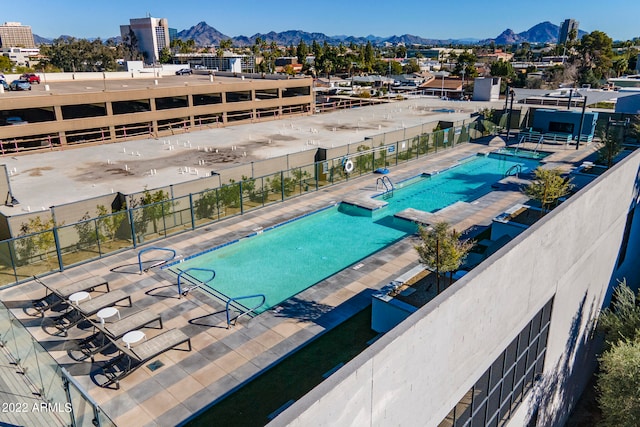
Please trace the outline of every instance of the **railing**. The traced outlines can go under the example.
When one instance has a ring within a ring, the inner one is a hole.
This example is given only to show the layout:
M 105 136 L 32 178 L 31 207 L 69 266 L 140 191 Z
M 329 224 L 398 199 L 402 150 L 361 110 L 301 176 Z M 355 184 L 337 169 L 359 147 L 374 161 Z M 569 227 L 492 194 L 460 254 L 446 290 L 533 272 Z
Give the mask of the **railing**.
M 115 425 L 101 410 L 80 384 L 73 379 L 40 344 L 4 304 L 0 303 L 0 347 L 9 354 L 18 371 L 16 381 L 4 381 L 14 384 L 10 392 L 15 393 L 17 397 L 26 391 L 17 388 L 21 381 L 25 381 L 25 390 L 29 383 L 31 389 L 24 396 L 24 401 L 35 399 L 40 400 L 44 408 L 56 408 L 56 410 L 47 412 L 50 425 L 86 427 L 95 426 L 110 427 Z
M 140 274 L 148 271 L 152 268 L 162 265 L 172 260 L 176 257 L 176 251 L 172 249 L 168 248 L 156 247 L 149 247 L 139 251 L 138 256 L 138 262 Z M 153 250 L 160 251 L 166 251 L 172 253 L 172 257 L 165 260 L 159 261 L 146 268 L 143 270 L 141 257 L 143 253 L 148 252 Z
M 571 142 L 572 138 L 571 134 L 565 133 L 545 133 L 543 136 L 544 140 L 549 141 L 551 141 L 555 143 L 562 143 L 566 145 L 567 145 Z
M 593 141 L 594 134 L 581 134 L 580 137 L 580 142 L 584 142 L 589 143 Z
M 517 177 L 522 171 L 522 166 L 519 164 L 517 164 L 512 166 L 505 172 L 504 177 L 512 176 L 513 175 Z
M 543 144 L 544 138 L 545 137 L 541 136 L 540 137 L 537 142 L 534 148 L 534 153 L 537 153 L 537 151 L 540 145 Z
M 393 194 L 394 188 L 394 186 L 389 177 L 385 176 L 376 179 L 376 191 L 384 189 L 385 190 L 383 194 L 384 195 L 389 194 L 389 193 Z
M 229 329 L 231 325 L 230 312 L 230 307 L 232 303 L 242 299 L 261 298 L 261 302 L 252 308 L 248 308 L 244 311 L 242 311 L 239 315 L 234 318 L 234 325 L 241 316 L 246 315 L 253 312 L 260 307 L 266 302 L 266 296 L 263 294 L 254 294 L 256 295 L 251 295 L 232 298 L 229 299 L 226 304 L 226 311 L 227 329 Z
M 215 271 L 210 269 L 198 268 L 193 267 L 181 271 L 178 273 L 177 282 L 179 298 L 185 295 L 192 290 L 200 287 L 206 285 L 214 279 L 216 275 Z M 194 284 L 187 288 L 183 292 L 182 287 L 182 276 L 186 273 L 192 271 L 199 271 L 203 272 L 212 273 L 211 277 L 204 281 L 202 281 L 192 276 L 190 276 L 199 282 L 199 283 Z

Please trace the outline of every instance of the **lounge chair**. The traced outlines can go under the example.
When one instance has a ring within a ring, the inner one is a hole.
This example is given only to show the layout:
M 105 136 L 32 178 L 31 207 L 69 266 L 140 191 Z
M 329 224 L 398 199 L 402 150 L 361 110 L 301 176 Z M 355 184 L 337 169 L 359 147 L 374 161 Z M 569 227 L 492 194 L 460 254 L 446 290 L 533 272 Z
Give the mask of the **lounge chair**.
M 91 357 L 93 362 L 94 355 L 103 350 L 125 334 L 130 331 L 140 329 L 158 321 L 159 323 L 158 330 L 163 328 L 161 316 L 149 310 L 144 310 L 123 318 L 113 323 L 102 324 L 98 323 L 94 323 L 94 333 L 90 336 L 78 342 L 79 349 L 84 356 L 75 360 L 83 360 Z
M 46 288 L 46 296 L 32 302 L 34 308 L 40 316 L 47 310 L 67 300 L 69 296 L 75 293 L 83 291 L 88 291 L 96 288 L 100 286 L 106 286 L 107 292 L 110 292 L 108 281 L 101 277 L 97 276 L 93 276 L 72 283 L 63 285 L 61 284 L 55 285 L 46 283 L 39 279 L 34 277 L 34 280 Z
M 66 333 L 68 329 L 74 326 L 81 321 L 96 314 L 99 310 L 116 304 L 127 299 L 130 308 L 132 305 L 131 297 L 122 290 L 116 290 L 98 296 L 78 304 L 69 304 L 69 311 L 54 319 L 54 323 L 56 328 Z
M 119 389 L 119 381 L 123 379 L 141 366 L 165 352 L 182 344 L 187 343 L 188 349 L 182 351 L 192 351 L 190 339 L 185 333 L 177 329 L 171 329 L 156 336 L 132 348 L 128 348 L 116 342 L 120 354 L 109 361 L 96 372 L 102 374 L 107 380 L 103 383 L 98 385 L 102 387 L 107 387 L 113 384 Z

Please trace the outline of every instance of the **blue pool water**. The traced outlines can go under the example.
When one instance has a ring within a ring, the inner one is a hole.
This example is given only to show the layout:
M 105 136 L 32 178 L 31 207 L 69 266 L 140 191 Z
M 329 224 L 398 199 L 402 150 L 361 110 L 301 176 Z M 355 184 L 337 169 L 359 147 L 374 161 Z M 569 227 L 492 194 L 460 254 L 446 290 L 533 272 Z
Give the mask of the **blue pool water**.
M 443 208 L 457 201 L 472 201 L 491 191 L 491 185 L 504 177 L 505 171 L 515 164 L 521 164 L 524 171 L 537 167 L 537 161 L 493 154 L 488 157 L 478 156 L 467 160 L 457 166 L 430 177 L 418 177 L 398 184 L 392 198 L 384 198 L 388 205 L 373 212 L 347 205 L 335 206 L 226 246 L 202 254 L 172 266 L 171 270 L 177 273 L 188 268 L 209 268 L 215 270 L 216 276 L 211 284 L 215 292 L 224 298 L 233 298 L 245 295 L 265 294 L 267 301 L 257 312 L 263 311 L 293 296 L 328 277 L 416 231 L 416 225 L 394 217 L 394 214 L 409 207 L 432 212 Z M 208 274 L 195 271 L 188 273 L 201 280 L 206 280 Z M 252 301 L 245 304 L 251 307 Z
M 514 147 L 501 147 L 496 153 L 502 154 L 511 155 L 520 157 L 541 160 L 553 153 L 550 152 L 537 151 L 525 149 Z

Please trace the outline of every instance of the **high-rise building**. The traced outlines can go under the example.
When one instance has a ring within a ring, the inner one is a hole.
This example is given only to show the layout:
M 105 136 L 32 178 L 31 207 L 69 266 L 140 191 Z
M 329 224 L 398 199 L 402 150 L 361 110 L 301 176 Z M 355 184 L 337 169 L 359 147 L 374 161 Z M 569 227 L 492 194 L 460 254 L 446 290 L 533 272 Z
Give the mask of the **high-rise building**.
M 558 41 L 559 44 L 565 44 L 569 38 L 569 36 L 574 29 L 577 37 L 578 32 L 579 22 L 572 19 L 566 19 L 561 25 Z
M 159 52 L 164 48 L 170 45 L 168 22 L 166 18 L 159 18 L 148 17 L 144 18 L 130 19 L 130 25 L 120 25 L 121 35 L 124 43 L 127 43 L 132 49 L 132 51 L 137 51 L 142 54 L 146 63 L 153 63 L 159 61 Z
M 172 41 L 175 40 L 179 37 L 177 36 L 178 32 L 177 29 L 173 28 L 169 28 L 169 36 L 170 42 L 174 42 Z
M 4 25 L 0 25 L 0 48 L 20 47 L 27 48 L 36 48 L 32 31 L 30 26 L 24 26 L 19 22 L 5 22 Z

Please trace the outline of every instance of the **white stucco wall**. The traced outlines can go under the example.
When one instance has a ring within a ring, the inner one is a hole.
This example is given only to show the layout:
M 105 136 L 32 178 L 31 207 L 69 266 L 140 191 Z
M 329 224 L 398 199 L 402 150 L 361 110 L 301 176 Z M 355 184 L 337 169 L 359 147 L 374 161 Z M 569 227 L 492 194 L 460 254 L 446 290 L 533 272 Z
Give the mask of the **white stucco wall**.
M 510 425 L 521 426 L 527 422 L 533 406 L 540 406 L 537 426 L 561 426 L 590 375 L 594 351 L 589 340 L 591 327 L 611 282 L 615 282 L 614 271 L 629 208 L 634 197 L 640 159 L 640 152 L 636 152 L 592 183 L 500 250 L 481 265 L 376 342 L 369 348 L 277 417 L 269 426 L 436 426 L 521 330 L 550 298 L 554 300 L 544 373 L 513 417 Z M 637 253 L 627 253 L 628 258 L 637 257 Z

